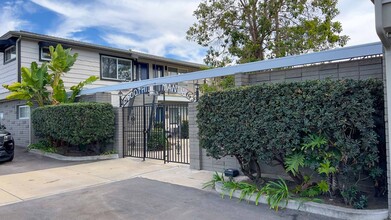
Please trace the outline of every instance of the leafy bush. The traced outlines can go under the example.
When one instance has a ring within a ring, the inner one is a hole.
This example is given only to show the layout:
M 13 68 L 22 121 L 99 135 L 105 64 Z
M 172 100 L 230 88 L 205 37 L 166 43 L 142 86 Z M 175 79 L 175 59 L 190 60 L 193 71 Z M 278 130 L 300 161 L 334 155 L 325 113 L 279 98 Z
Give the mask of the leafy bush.
M 63 104 L 55 106 L 47 106 L 34 109 L 31 116 L 32 123 L 36 136 L 49 139 L 58 146 L 69 145 L 83 146 L 90 145 L 97 146 L 100 144 L 110 143 L 113 139 L 114 135 L 114 120 L 115 116 L 111 105 L 104 103 L 75 103 L 71 104 Z
M 52 147 L 49 142 L 45 140 L 42 140 L 38 142 L 33 144 L 30 144 L 28 147 L 29 150 L 33 149 L 37 149 L 48 153 L 57 153 L 57 152 L 56 148 Z
M 76 97 L 85 85 L 92 83 L 100 78 L 95 76 L 91 76 L 85 80 L 69 88 L 73 92 L 69 98 L 65 89 L 63 80 L 61 78 L 65 73 L 69 72 L 76 61 L 78 54 L 76 53 L 72 55 L 70 48 L 64 50 L 60 43 L 54 49 L 53 45 L 49 47 L 51 59 L 50 62 L 43 62 L 40 67 L 35 61 L 31 63 L 30 68 L 24 67 L 21 68 L 21 82 L 15 82 L 9 85 L 4 84 L 3 87 L 7 89 L 11 92 L 6 98 L 11 99 L 26 100 L 28 105 L 32 106 L 36 104 L 41 107 L 50 103 L 54 105 L 61 103 L 73 103 Z M 52 87 L 48 90 L 49 85 Z M 50 69 L 50 74 L 48 71 Z
M 149 134 L 148 136 L 148 140 L 147 144 L 148 150 L 153 151 L 165 150 L 163 149 L 168 146 L 168 141 L 166 137 L 165 136 L 165 129 L 159 127 L 155 127 Z
M 384 129 L 375 130 L 375 121 L 377 128 L 384 127 L 383 112 L 383 89 L 381 81 L 375 80 L 356 81 L 352 80 L 332 81 L 326 80 L 324 81 L 308 81 L 295 83 L 267 84 L 236 88 L 231 90 L 208 93 L 202 96 L 199 101 L 197 119 L 199 130 L 200 145 L 207 150 L 207 154 L 217 159 L 229 155 L 236 157 L 244 174 L 256 182 L 261 176 L 260 161 L 270 165 L 274 160 L 286 169 L 285 159 L 294 154 L 294 149 L 300 148 L 310 134 L 320 134 L 329 141 L 325 145 L 326 151 L 331 147 L 338 150 L 340 155 L 338 163 L 324 163 L 323 168 L 322 172 L 329 168 L 326 175 L 333 173 L 332 164 L 338 167 L 334 168 L 348 177 L 375 167 L 379 157 L 378 152 L 379 133 L 384 133 Z M 287 173 L 298 182 L 303 182 L 291 172 Z M 314 157 L 317 152 L 314 147 L 308 146 Z M 314 169 L 320 166 L 313 166 Z
M 188 137 L 189 139 L 189 122 L 187 120 L 183 120 L 180 126 L 182 127 L 180 128 L 181 134 L 181 138 L 187 139 Z

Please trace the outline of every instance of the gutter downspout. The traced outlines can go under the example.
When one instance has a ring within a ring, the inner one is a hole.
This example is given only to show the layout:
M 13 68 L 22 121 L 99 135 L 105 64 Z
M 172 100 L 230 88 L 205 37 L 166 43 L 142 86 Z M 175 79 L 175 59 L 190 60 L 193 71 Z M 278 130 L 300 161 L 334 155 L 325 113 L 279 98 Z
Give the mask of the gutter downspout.
M 17 65 L 18 82 L 21 82 L 21 45 L 20 41 L 22 37 L 20 34 L 16 42 L 17 50 L 17 64 L 18 66 Z

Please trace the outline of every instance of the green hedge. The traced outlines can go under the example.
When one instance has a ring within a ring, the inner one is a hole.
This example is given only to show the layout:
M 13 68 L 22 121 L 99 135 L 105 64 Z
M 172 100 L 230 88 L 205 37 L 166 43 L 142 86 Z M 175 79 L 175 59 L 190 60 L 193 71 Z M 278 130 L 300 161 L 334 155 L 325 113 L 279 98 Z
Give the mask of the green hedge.
M 53 141 L 59 141 L 74 145 L 87 145 L 92 144 L 107 143 L 113 140 L 114 134 L 114 122 L 115 116 L 113 111 L 113 107 L 109 104 L 103 103 L 74 103 L 70 104 L 63 104 L 55 106 L 47 106 L 34 109 L 31 116 L 33 128 L 36 136 L 43 138 L 48 138 Z
M 270 84 L 263 84 L 206 94 L 201 97 L 198 106 L 197 120 L 199 128 L 200 145 L 207 150 L 208 154 L 217 159 L 227 155 L 235 156 L 241 165 L 244 173 L 249 176 L 256 171 L 260 175 L 259 165 L 261 161 L 267 164 L 277 161 L 284 167 L 285 156 L 292 154 L 293 149 L 300 146 L 309 134 L 320 134 L 328 139 L 332 145 L 342 153 L 338 169 L 342 172 L 354 174 L 373 168 L 378 161 L 378 149 L 379 137 L 384 131 L 383 108 L 383 91 L 382 82 L 374 80 L 358 81 L 351 80 L 335 81 L 327 80 L 325 81 L 309 81 L 294 83 Z M 375 129 L 375 120 L 378 124 Z M 384 140 L 380 140 L 383 145 Z M 260 178 L 251 176 L 250 178 Z

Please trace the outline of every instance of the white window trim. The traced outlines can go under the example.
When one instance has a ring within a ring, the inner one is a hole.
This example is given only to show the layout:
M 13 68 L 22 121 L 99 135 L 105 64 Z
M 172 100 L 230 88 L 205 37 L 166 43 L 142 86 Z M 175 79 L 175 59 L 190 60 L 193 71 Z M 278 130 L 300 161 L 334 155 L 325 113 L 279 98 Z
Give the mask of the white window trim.
M 40 48 L 40 60 L 47 61 L 51 61 L 51 58 L 47 58 L 43 57 L 43 53 L 44 55 L 43 50 L 44 48 L 48 48 L 50 47 L 42 46 Z
M 30 116 L 25 117 L 21 117 L 20 112 L 21 114 L 21 108 L 28 108 L 30 113 L 30 107 L 27 105 L 21 105 L 19 106 L 18 107 L 18 119 L 23 119 L 21 120 L 26 119 L 30 119 Z
M 13 61 L 16 60 L 16 46 L 14 45 L 9 47 L 4 50 L 4 62 L 5 64 Z M 7 51 L 9 51 L 14 48 L 15 48 L 15 57 L 8 60 L 6 60 L 6 55 Z
M 128 62 L 130 62 L 131 68 L 130 68 L 132 72 L 131 72 L 129 81 L 133 81 L 133 61 L 131 59 L 127 59 L 115 57 L 103 55 L 101 55 L 101 61 L 100 59 L 101 67 L 101 79 L 111 80 L 122 81 L 126 81 L 123 79 L 119 79 L 118 76 L 119 72 L 118 69 L 118 61 L 120 60 Z M 116 72 L 116 78 L 112 78 L 106 77 L 103 76 L 103 71 L 102 58 L 106 57 L 104 58 L 116 59 L 116 67 L 117 65 Z

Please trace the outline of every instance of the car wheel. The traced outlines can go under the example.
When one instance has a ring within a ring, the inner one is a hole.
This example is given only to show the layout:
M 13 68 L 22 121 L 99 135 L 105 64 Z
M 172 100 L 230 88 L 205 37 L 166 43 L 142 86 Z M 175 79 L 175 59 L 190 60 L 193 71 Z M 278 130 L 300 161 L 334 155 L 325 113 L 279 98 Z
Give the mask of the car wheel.
M 14 155 L 12 155 L 8 161 L 9 162 L 13 161 L 14 157 Z

